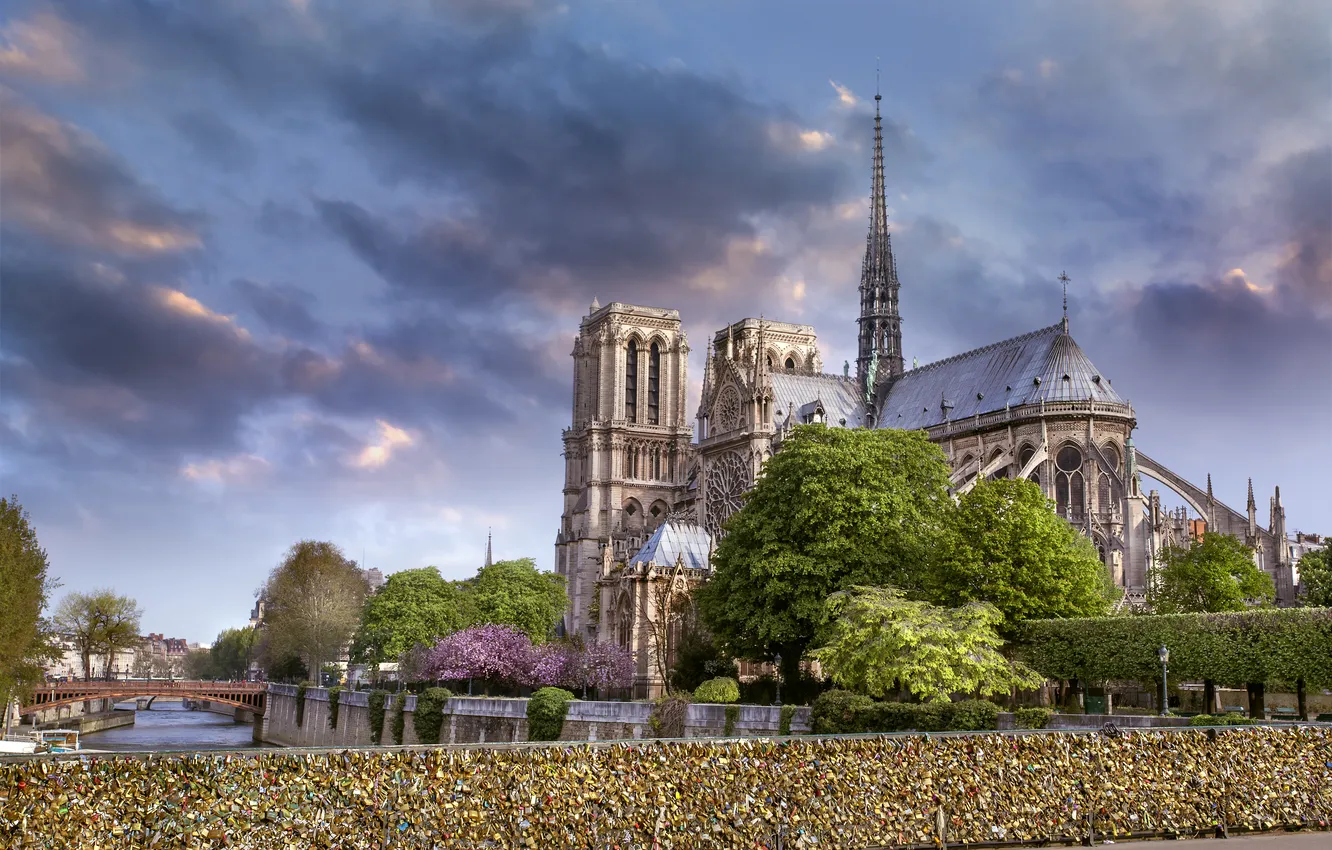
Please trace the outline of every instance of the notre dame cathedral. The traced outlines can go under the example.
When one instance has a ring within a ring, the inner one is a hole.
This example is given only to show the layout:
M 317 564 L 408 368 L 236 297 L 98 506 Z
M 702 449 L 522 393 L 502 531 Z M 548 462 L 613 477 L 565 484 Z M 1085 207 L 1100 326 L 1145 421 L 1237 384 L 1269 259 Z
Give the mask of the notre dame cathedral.
M 563 627 L 587 640 L 614 641 L 639 655 L 640 686 L 652 692 L 659 683 L 658 656 L 669 651 L 670 635 L 654 636 L 652 622 L 674 593 L 706 579 L 714 540 L 788 430 L 797 424 L 822 423 L 830 427 L 924 429 L 950 460 L 954 493 L 963 494 L 984 478 L 1027 477 L 1042 488 L 1058 513 L 1090 538 L 1128 604 L 1142 605 L 1159 549 L 1209 530 L 1233 534 L 1254 548 L 1256 561 L 1275 581 L 1279 603 L 1290 604 L 1296 592 L 1279 487 L 1271 500 L 1268 524 L 1260 527 L 1251 482 L 1244 514 L 1215 499 L 1210 483 L 1198 488 L 1134 446 L 1135 411 L 1071 337 L 1066 313 L 1058 323 L 911 369 L 903 359 L 898 279 L 886 214 L 881 123 L 876 96 L 870 225 L 862 267 L 856 372 L 825 373 L 813 327 L 747 317 L 717 331 L 709 338 L 696 433 L 686 418 L 686 368 L 689 349 L 678 311 L 617 303 L 593 304 L 574 341 L 573 425 L 563 433 L 565 463 L 564 510 L 556 542 L 556 568 L 568 581 L 569 607 Z M 1165 484 L 1192 509 L 1163 510 L 1158 491 L 1143 492 L 1143 475 Z

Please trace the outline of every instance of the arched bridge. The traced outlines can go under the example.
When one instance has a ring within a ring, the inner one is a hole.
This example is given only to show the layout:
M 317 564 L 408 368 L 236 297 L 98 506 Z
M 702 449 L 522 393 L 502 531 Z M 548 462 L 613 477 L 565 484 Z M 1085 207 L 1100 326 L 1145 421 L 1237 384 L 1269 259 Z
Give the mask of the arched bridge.
M 48 684 L 35 690 L 29 704 L 21 706 L 19 714 L 24 715 L 94 699 L 125 700 L 140 697 L 207 700 L 249 710 L 258 716 L 264 714 L 266 683 L 151 680 L 79 681 Z

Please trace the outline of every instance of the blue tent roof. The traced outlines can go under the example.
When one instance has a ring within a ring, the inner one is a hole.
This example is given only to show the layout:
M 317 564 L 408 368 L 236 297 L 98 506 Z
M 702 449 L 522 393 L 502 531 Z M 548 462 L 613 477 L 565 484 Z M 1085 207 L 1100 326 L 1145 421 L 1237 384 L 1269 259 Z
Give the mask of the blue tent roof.
M 709 556 L 711 545 L 710 534 L 703 528 L 697 525 L 667 521 L 658 527 L 635 556 L 630 559 L 629 564 L 649 563 L 663 568 L 673 567 L 679 556 L 683 556 L 684 566 L 689 569 L 710 570 Z

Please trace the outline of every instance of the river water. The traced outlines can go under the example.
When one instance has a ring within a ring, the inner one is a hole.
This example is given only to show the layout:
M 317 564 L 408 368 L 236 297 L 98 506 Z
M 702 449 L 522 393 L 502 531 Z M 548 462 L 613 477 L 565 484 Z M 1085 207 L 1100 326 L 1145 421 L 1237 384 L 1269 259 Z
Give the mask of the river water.
M 137 751 L 195 750 L 249 748 L 260 746 L 252 741 L 253 728 L 251 724 L 235 722 L 231 717 L 202 710 L 185 710 L 179 702 L 164 702 L 160 700 L 154 702 L 152 709 L 137 711 L 135 724 L 81 736 L 81 747 L 92 750 Z

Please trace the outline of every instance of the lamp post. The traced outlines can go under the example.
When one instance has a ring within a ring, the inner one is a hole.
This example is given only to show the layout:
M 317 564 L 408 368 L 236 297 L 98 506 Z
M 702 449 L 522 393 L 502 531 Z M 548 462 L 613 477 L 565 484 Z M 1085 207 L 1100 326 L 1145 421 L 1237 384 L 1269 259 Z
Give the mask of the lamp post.
M 782 658 L 780 652 L 774 655 L 776 691 L 775 696 L 775 705 L 781 706 L 780 689 L 782 674 L 781 668 Z
M 1163 644 L 1159 648 L 1157 653 L 1162 665 L 1161 717 L 1168 714 L 1168 696 L 1167 683 L 1169 652 L 1168 648 Z

